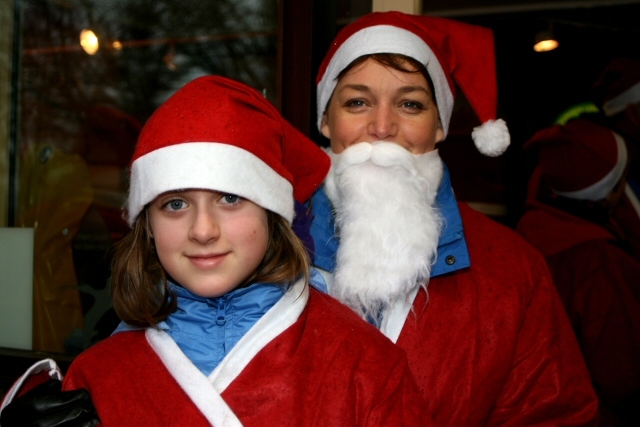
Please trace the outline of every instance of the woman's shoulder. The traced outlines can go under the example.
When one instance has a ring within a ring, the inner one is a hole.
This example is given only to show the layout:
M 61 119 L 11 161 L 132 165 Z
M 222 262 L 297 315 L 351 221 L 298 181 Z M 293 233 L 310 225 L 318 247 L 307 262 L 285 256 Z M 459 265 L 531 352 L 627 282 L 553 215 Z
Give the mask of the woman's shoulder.
M 312 288 L 310 291 L 310 296 L 307 308 L 307 319 L 312 322 L 317 333 L 323 336 L 326 336 L 332 340 L 352 340 L 354 344 L 369 348 L 381 348 L 401 351 L 375 327 L 362 319 L 351 309 L 329 295 L 319 292 Z

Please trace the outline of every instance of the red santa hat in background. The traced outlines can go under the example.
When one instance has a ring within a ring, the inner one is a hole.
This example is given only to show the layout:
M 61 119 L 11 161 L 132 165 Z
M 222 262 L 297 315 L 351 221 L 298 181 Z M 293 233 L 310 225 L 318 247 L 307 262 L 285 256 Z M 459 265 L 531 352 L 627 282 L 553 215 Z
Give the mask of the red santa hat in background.
M 130 226 L 144 207 L 164 192 L 181 189 L 207 189 L 238 195 L 282 216 L 291 222 L 294 215 L 294 199 L 304 203 L 322 182 L 329 170 L 330 160 L 322 150 L 285 120 L 271 103 L 255 90 L 239 82 L 219 76 L 205 76 L 192 81 L 179 90 L 154 112 L 142 129 L 132 160 L 130 190 L 126 208 L 127 219 Z
M 577 118 L 564 125 L 558 125 L 540 130 L 522 146 L 526 149 L 538 148 L 539 157 L 539 169 L 543 179 L 548 183 L 554 193 L 568 198 L 597 201 L 606 198 L 623 176 L 628 160 L 626 145 L 622 137 L 606 128 L 583 119 Z
M 320 129 L 323 115 L 337 83 L 337 77 L 350 63 L 361 56 L 379 53 L 399 54 L 412 58 L 425 65 L 433 82 L 436 100 L 445 136 L 447 135 L 455 97 L 454 81 L 458 84 L 483 124 L 473 130 L 472 137 L 480 152 L 489 156 L 497 156 L 503 153 L 510 143 L 510 136 L 504 120 L 496 120 L 497 108 L 497 90 L 493 35 L 489 29 L 441 18 L 411 15 L 398 12 L 373 12 L 348 25 L 339 32 L 322 63 L 316 80 L 317 88 L 317 124 Z
M 600 104 L 606 116 L 613 116 L 623 111 L 630 104 L 640 103 L 640 60 L 629 58 L 616 58 L 610 63 L 597 80 L 592 89 Z

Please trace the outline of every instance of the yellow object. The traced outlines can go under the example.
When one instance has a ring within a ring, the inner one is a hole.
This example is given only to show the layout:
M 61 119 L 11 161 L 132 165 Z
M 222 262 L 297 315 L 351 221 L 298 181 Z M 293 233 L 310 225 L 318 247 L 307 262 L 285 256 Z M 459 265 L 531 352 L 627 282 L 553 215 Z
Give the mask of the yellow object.
M 71 331 L 82 327 L 83 320 L 81 303 L 78 290 L 71 287 L 78 286 L 72 254 L 72 241 L 79 229 L 81 222 L 93 199 L 93 194 L 87 165 L 79 155 L 65 153 L 51 145 L 41 145 L 31 148 L 25 153 L 21 164 L 19 209 L 15 226 L 34 227 L 34 298 L 33 349 L 52 352 L 64 352 L 64 341 Z
M 538 33 L 535 37 L 535 43 L 533 49 L 537 52 L 545 52 L 550 51 L 556 49 L 559 45 L 558 41 L 555 38 L 552 31 L 546 30 Z

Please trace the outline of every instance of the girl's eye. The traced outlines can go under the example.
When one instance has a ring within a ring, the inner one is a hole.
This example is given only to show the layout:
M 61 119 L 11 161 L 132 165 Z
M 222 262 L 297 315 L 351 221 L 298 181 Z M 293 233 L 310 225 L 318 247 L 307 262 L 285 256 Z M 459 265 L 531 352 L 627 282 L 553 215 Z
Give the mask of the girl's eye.
M 185 208 L 187 204 L 184 200 L 178 199 L 173 199 L 166 203 L 164 206 L 167 210 L 173 211 L 177 211 Z
M 237 204 L 240 200 L 241 199 L 239 196 L 232 194 L 225 194 L 221 196 L 220 202 L 224 204 Z

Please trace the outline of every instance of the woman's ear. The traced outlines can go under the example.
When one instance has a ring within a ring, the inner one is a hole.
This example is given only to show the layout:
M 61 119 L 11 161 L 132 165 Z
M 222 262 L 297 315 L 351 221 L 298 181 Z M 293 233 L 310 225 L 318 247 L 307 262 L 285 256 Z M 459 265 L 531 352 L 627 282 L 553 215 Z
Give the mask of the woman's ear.
M 436 131 L 436 136 L 435 141 L 436 139 L 436 144 L 444 140 L 445 136 L 445 135 L 442 124 L 440 119 L 438 119 L 438 127 Z
M 321 122 L 321 131 L 322 135 L 329 139 L 331 134 L 330 129 L 328 122 L 328 115 L 326 111 L 323 114 Z

